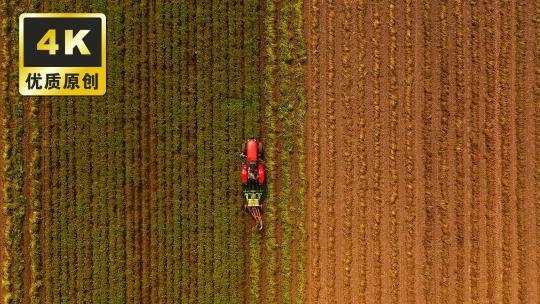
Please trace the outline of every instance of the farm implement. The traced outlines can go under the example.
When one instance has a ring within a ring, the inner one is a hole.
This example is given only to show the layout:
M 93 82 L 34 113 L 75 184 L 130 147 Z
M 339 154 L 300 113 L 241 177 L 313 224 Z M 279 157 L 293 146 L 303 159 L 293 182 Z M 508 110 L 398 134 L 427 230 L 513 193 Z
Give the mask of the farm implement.
M 246 202 L 244 205 L 244 210 L 250 214 L 254 219 L 260 230 L 263 228 L 262 213 L 263 208 L 262 199 L 264 194 L 265 180 L 265 171 L 263 163 L 264 153 L 262 146 L 253 136 L 247 142 L 243 144 L 241 156 L 243 161 L 241 173 L 241 178 L 244 189 L 244 195 Z

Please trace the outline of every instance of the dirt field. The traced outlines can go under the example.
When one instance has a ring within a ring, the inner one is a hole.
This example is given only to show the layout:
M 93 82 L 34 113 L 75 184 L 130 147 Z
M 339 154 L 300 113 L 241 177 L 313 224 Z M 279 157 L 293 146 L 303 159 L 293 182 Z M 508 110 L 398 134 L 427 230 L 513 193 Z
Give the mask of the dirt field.
M 303 8 L 308 61 L 306 80 L 308 106 L 306 123 L 307 227 L 307 270 L 306 303 L 531 303 L 539 300 L 539 277 L 540 214 L 538 203 L 540 157 L 538 129 L 540 104 L 538 64 L 538 10 L 533 1 L 478 1 L 306 1 Z

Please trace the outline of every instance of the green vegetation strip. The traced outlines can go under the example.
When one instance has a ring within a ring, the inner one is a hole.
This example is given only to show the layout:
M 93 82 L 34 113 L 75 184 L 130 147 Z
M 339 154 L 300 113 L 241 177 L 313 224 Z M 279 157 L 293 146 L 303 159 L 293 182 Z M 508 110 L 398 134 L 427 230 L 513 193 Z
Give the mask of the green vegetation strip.
M 6 292 L 4 299 L 6 303 L 21 303 L 23 299 L 23 273 L 24 269 L 23 240 L 24 219 L 26 212 L 26 203 L 23 194 L 23 157 L 22 153 L 23 131 L 23 98 L 18 92 L 18 88 L 13 80 L 18 78 L 18 46 L 17 42 L 18 24 L 18 19 L 10 16 L 22 14 L 22 9 L 15 0 L 9 3 L 3 1 L 2 6 L 3 21 L 2 26 L 2 33 L 4 61 L 2 68 L 4 82 L 2 88 L 2 104 L 4 111 L 4 119 L 3 123 L 4 131 L 3 139 L 4 143 L 3 159 L 4 163 L 4 212 L 6 217 L 5 228 L 5 259 L 2 282 Z
M 303 147 L 292 127 L 304 118 L 301 86 L 292 87 L 289 82 L 301 83 L 301 51 L 292 53 L 286 39 L 294 39 L 296 47 L 301 45 L 301 6 L 299 1 L 279 4 L 280 13 L 275 1 L 268 2 L 266 17 L 259 1 L 164 1 L 121 4 L 117 1 L 77 2 L 62 0 L 46 4 L 46 10 L 58 12 L 79 11 L 104 12 L 107 16 L 108 93 L 102 97 L 30 98 L 30 120 L 33 126 L 30 172 L 34 201 L 26 203 L 22 192 L 23 178 L 23 102 L 13 81 L 3 82 L 1 94 L 4 111 L 5 144 L 4 158 L 8 248 L 3 280 L 7 291 L 7 302 L 20 303 L 23 295 L 23 271 L 22 230 L 26 205 L 33 204 L 30 225 L 32 272 L 31 301 L 112 303 L 139 302 L 259 303 L 262 293 L 269 303 L 279 300 L 285 303 L 302 300 L 302 287 L 292 287 L 292 268 L 299 268 L 298 283 L 303 282 L 303 261 L 299 257 L 292 266 L 293 227 L 299 231 L 298 240 L 303 240 L 303 229 L 291 223 L 290 212 L 302 212 L 303 205 L 291 207 L 291 199 L 298 201 L 303 190 L 292 192 L 286 187 L 279 195 L 268 194 L 264 233 L 257 232 L 250 217 L 241 213 L 242 203 L 238 153 L 241 142 L 251 135 L 260 137 L 260 97 L 264 94 L 268 106 L 265 110 L 267 135 L 262 135 L 270 157 L 267 164 L 270 182 L 275 177 L 276 161 L 284 165 L 283 183 L 289 183 L 292 173 L 288 158 L 293 147 Z M 16 61 L 17 18 L 7 18 L 22 12 L 17 2 L 3 0 L 1 4 L 3 20 L 1 35 L 4 50 L 3 79 L 17 79 Z M 284 156 L 278 154 L 277 125 L 285 132 Z M 260 65 L 261 38 L 266 42 L 266 69 Z M 47 130 L 41 128 L 39 108 L 45 109 Z M 283 231 L 276 231 L 276 213 L 281 213 Z M 40 1 L 33 0 L 28 4 L 32 12 L 40 9 Z M 280 250 L 276 243 L 278 233 L 283 236 L 284 244 Z M 300 110 L 286 106 L 290 99 L 301 106 Z M 278 89 L 281 99 L 274 99 L 274 88 Z M 281 255 L 280 270 L 276 264 L 279 250 Z M 264 19 L 265 29 L 259 27 L 260 18 Z M 38 108 L 39 101 L 49 103 Z M 293 298 L 290 289 L 299 292 Z M 279 62 L 274 56 L 279 52 Z
M 189 226 L 189 179 L 191 178 L 189 174 L 189 156 L 188 152 L 189 146 L 188 138 L 189 134 L 188 121 L 189 118 L 188 111 L 189 100 L 188 95 L 189 68 L 188 51 L 189 42 L 188 35 L 188 25 L 187 0 L 180 1 L 180 33 L 181 45 L 179 63 L 181 64 L 180 85 L 180 136 L 180 165 L 181 213 L 181 229 L 182 233 L 181 244 L 181 279 L 180 286 L 181 302 L 184 303 L 188 302 L 189 291 L 189 280 L 191 276 L 189 265 L 190 258 L 189 241 Z
M 291 191 L 290 187 L 291 183 L 291 166 L 290 161 L 293 143 L 291 115 L 293 110 L 293 104 L 291 93 L 291 73 L 290 64 L 293 60 L 293 56 L 290 41 L 289 28 L 289 19 L 291 16 L 291 3 L 287 1 L 282 4 L 279 16 L 279 73 L 280 81 L 279 85 L 280 97 L 278 116 L 280 120 L 283 131 L 283 144 L 280 155 L 280 177 L 282 180 L 282 187 L 278 196 L 278 204 L 280 211 L 280 217 L 283 231 L 281 253 L 281 268 L 279 272 L 282 276 L 281 299 L 283 303 L 291 303 L 290 287 L 292 282 L 291 269 L 291 258 L 290 254 L 292 239 L 292 233 L 290 209 L 292 205 L 290 199 Z
M 213 152 L 214 158 L 213 183 L 220 186 L 213 187 L 213 200 L 214 206 L 213 211 L 214 237 L 213 263 L 214 267 L 213 272 L 214 289 L 213 302 L 217 303 L 222 302 L 227 302 L 226 298 L 227 286 L 225 254 L 226 254 L 227 229 L 226 206 L 228 203 L 225 199 L 226 189 L 225 179 L 226 167 L 226 159 L 225 145 L 228 140 L 225 125 L 228 118 L 227 106 L 225 98 L 227 92 L 226 83 L 226 52 L 221 51 L 225 49 L 227 38 L 227 32 L 223 30 L 224 26 L 223 18 L 226 13 L 226 2 L 218 2 L 213 2 L 213 22 L 212 26 L 213 32 L 213 66 L 212 75 L 214 86 L 214 93 L 213 97 L 214 103 L 212 136 L 213 138 Z
M 297 245 L 297 258 L 296 267 L 297 275 L 295 303 L 304 303 L 304 287 L 305 281 L 304 277 L 305 267 L 305 244 L 306 240 L 304 223 L 305 209 L 305 190 L 304 186 L 305 176 L 304 137 L 304 127 L 295 128 L 294 143 L 294 148 L 297 154 L 298 168 L 298 186 L 295 197 L 293 199 L 296 203 L 295 218 L 299 220 L 296 221 L 297 238 L 295 241 Z M 292 4 L 294 17 L 293 22 L 293 34 L 295 45 L 294 61 L 295 63 L 292 68 L 292 76 L 296 84 L 294 95 L 298 106 L 294 110 L 294 121 L 295 125 L 304 125 L 306 106 L 304 94 L 304 69 L 303 65 L 306 61 L 306 54 L 302 26 L 302 1 L 297 0 Z
M 266 164 L 266 168 L 268 171 L 268 178 L 269 182 L 265 205 L 266 224 L 264 233 L 267 264 L 265 272 L 267 276 L 264 283 L 261 282 L 265 289 L 266 297 L 265 301 L 269 303 L 276 303 L 276 284 L 275 280 L 276 272 L 276 256 L 275 252 L 277 248 L 275 235 L 276 203 L 272 189 L 272 185 L 275 175 L 275 157 L 276 153 L 275 148 L 276 138 L 276 134 L 270 131 L 265 136 L 266 153 L 267 157 Z M 267 2 L 266 13 L 264 20 L 265 36 L 265 45 L 264 90 L 263 94 L 265 101 L 264 115 L 266 128 L 273 131 L 276 127 L 274 114 L 277 102 L 274 97 L 274 84 L 276 65 L 276 48 L 275 44 L 276 36 L 274 26 L 276 10 L 276 2 L 272 0 Z
M 33 129 L 30 140 L 31 147 L 30 164 L 29 166 L 30 170 L 29 174 L 31 179 L 32 203 L 32 211 L 29 224 L 30 238 L 31 272 L 30 299 L 31 303 L 39 303 L 43 276 L 42 269 L 40 234 L 41 216 L 41 210 L 42 206 L 41 201 L 41 156 L 40 152 L 41 146 L 41 127 L 39 121 L 39 105 L 42 99 L 38 97 L 29 98 L 30 106 L 29 120 Z M 41 2 L 38 0 L 31 0 L 29 10 L 31 12 L 39 12 L 41 7 Z

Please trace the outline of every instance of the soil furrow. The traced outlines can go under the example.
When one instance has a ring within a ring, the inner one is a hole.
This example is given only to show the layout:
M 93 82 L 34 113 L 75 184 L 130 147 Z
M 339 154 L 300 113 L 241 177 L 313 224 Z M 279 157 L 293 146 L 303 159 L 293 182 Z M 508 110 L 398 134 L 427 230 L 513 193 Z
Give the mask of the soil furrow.
M 503 223 L 501 198 L 502 198 L 501 188 L 502 188 L 501 180 L 502 160 L 500 159 L 501 153 L 501 130 L 499 122 L 499 112 L 498 91 L 500 79 L 497 72 L 499 68 L 500 44 L 500 32 L 498 29 L 501 24 L 499 7 L 490 5 L 486 3 L 487 16 L 490 17 L 488 26 L 485 37 L 485 47 L 487 58 L 486 66 L 487 72 L 486 79 L 487 83 L 486 102 L 486 125 L 485 130 L 488 165 L 487 170 L 487 185 L 488 199 L 487 203 L 488 211 L 487 217 L 488 223 L 488 269 L 496 271 L 488 271 L 488 300 L 492 303 L 498 303 L 502 302 L 502 276 L 496 274 L 503 272 L 502 260 L 503 244 L 503 229 L 501 223 Z
M 449 111 L 449 86 L 448 55 L 445 51 L 448 38 L 448 9 L 446 3 L 440 3 L 438 8 L 440 33 L 441 33 L 437 43 L 438 51 L 440 76 L 439 74 L 439 91 L 438 95 L 440 100 L 438 109 L 440 129 L 438 133 L 438 150 L 437 148 L 438 162 L 437 166 L 438 174 L 439 200 L 437 213 L 439 218 L 440 236 L 439 238 L 441 247 L 439 268 L 440 274 L 440 279 L 439 284 L 440 290 L 439 299 L 440 303 L 449 303 L 450 265 L 450 244 L 449 217 L 448 206 L 452 203 L 449 199 L 449 122 L 451 118 Z
M 329 2 L 326 8 L 328 30 L 327 45 L 329 49 L 326 54 L 327 73 L 326 84 L 326 104 L 325 113 L 326 145 L 328 152 L 326 161 L 328 162 L 325 200 L 329 202 L 335 202 L 336 152 L 336 120 L 335 105 L 336 93 L 334 87 L 336 83 L 335 56 L 335 24 L 336 20 L 335 15 L 335 3 Z M 326 268 L 329 278 L 326 283 L 326 297 L 327 303 L 336 303 L 336 287 L 335 283 L 336 275 L 336 237 L 335 232 L 336 224 L 335 205 L 330 203 L 327 206 L 327 221 L 328 229 L 327 238 L 328 262 Z
M 458 81 L 463 84 L 457 95 L 463 99 L 458 110 L 462 119 L 458 126 L 461 139 L 459 140 L 457 152 L 463 163 L 457 180 L 461 179 L 460 183 L 462 191 L 460 197 L 459 211 L 461 219 L 457 221 L 459 226 L 462 222 L 462 237 L 459 241 L 463 249 L 462 263 L 463 267 L 460 271 L 460 276 L 462 273 L 462 286 L 459 301 L 467 303 L 471 297 L 470 281 L 471 275 L 470 269 L 471 267 L 471 227 L 466 223 L 470 221 L 472 193 L 471 177 L 469 168 L 471 165 L 471 158 L 469 141 L 471 117 L 469 109 L 471 101 L 471 71 L 472 67 L 471 52 L 471 10 L 470 5 L 466 5 L 462 2 L 461 9 L 460 27 L 462 30 L 457 41 L 461 43 L 460 52 L 460 57 L 459 61 L 462 66 L 462 72 L 458 72 Z
M 508 51 L 508 65 L 505 70 L 506 77 L 505 84 L 501 91 L 505 93 L 504 100 L 504 114 L 502 118 L 503 142 L 502 154 L 503 162 L 503 179 L 502 183 L 503 187 L 503 204 L 506 208 L 502 211 L 505 216 L 505 223 L 504 227 L 508 229 L 506 233 L 504 248 L 506 248 L 503 277 L 505 284 L 505 294 L 503 298 L 503 302 L 508 303 L 517 303 L 519 290 L 518 265 L 515 261 L 519 258 L 518 254 L 517 207 L 516 186 L 517 176 L 517 161 L 516 157 L 517 153 L 516 140 L 516 119 L 517 97 L 514 91 L 516 87 L 516 51 L 517 37 L 515 21 L 517 19 L 514 1 L 507 2 L 508 22 L 507 31 L 502 31 L 509 34 L 501 40 L 509 42 L 506 48 Z
M 448 249 L 448 291 L 449 295 L 448 300 L 449 303 L 457 303 L 457 297 L 453 296 L 457 293 L 457 265 L 458 263 L 457 258 L 459 249 L 455 235 L 457 228 L 456 222 L 457 216 L 456 208 L 457 204 L 456 167 L 457 157 L 455 149 L 457 143 L 456 116 L 457 118 L 456 107 L 457 88 L 456 79 L 457 62 L 456 29 L 456 20 L 454 12 L 456 10 L 455 3 L 450 3 L 446 8 L 445 12 L 447 20 L 447 39 L 441 42 L 443 51 L 442 56 L 446 66 L 447 78 L 445 93 L 448 100 L 448 117 L 447 126 L 448 130 L 447 159 L 447 197 L 448 203 L 446 207 L 448 216 L 446 225 L 447 233 L 445 241 Z
M 321 143 L 320 134 L 320 110 L 319 106 L 320 100 L 319 90 L 320 86 L 320 59 L 319 42 L 320 38 L 319 33 L 320 26 L 319 15 L 320 11 L 319 0 L 312 0 L 304 3 L 307 8 L 306 21 L 309 25 L 308 29 L 305 34 L 308 48 L 308 68 L 306 72 L 307 94 L 308 104 L 307 109 L 306 130 L 306 153 L 307 197 L 309 203 L 307 205 L 307 240 L 308 244 L 307 249 L 307 258 L 311 263 L 308 262 L 307 269 L 307 293 L 306 300 L 311 303 L 318 304 L 320 299 L 321 282 L 320 278 L 321 274 L 320 262 L 321 256 L 320 234 L 319 230 L 320 224 L 320 198 L 321 194 L 320 165 L 320 154 L 319 152 Z
M 372 259 L 370 262 L 373 266 L 372 273 L 374 280 L 372 295 L 373 299 L 378 302 L 382 302 L 383 290 L 382 255 L 381 224 L 383 201 L 383 192 L 381 185 L 382 181 L 381 172 L 382 161 L 381 150 L 382 149 L 381 136 L 382 123 L 381 118 L 381 44 L 380 37 L 382 32 L 381 27 L 381 1 L 379 0 L 373 4 L 372 11 L 372 31 L 373 59 L 372 66 L 373 72 L 372 87 L 373 92 L 371 99 L 372 113 L 370 113 L 370 117 L 373 122 L 369 128 L 372 138 L 372 143 L 369 144 L 373 149 L 371 161 L 371 186 L 373 199 L 372 202 L 372 208 L 370 217 L 372 222 L 372 226 L 370 239 L 374 240 L 372 247 Z
M 422 241 L 423 245 L 425 262 L 422 269 L 423 275 L 424 300 L 428 303 L 434 303 L 435 299 L 435 286 L 436 282 L 433 277 L 437 274 L 433 272 L 434 256 L 435 253 L 433 248 L 434 228 L 435 219 L 432 175 L 433 173 L 433 155 L 432 128 L 433 94 L 431 85 L 432 69 L 432 46 L 431 13 L 431 9 L 429 1 L 423 1 L 423 15 L 425 47 L 423 60 L 423 96 L 422 115 L 422 152 L 424 157 L 423 166 L 423 174 L 425 186 L 424 191 L 425 207 L 425 218 Z
M 465 227 L 464 201 L 465 197 L 464 165 L 465 133 L 464 101 L 465 95 L 463 82 L 465 77 L 464 65 L 465 61 L 464 54 L 464 40 L 463 3 L 460 1 L 456 1 L 453 15 L 455 16 L 456 24 L 456 70 L 454 75 L 456 84 L 455 119 L 454 128 L 455 126 L 456 140 L 454 147 L 456 165 L 455 182 L 456 189 L 455 218 L 456 235 L 455 239 L 457 247 L 456 256 L 456 303 L 464 303 L 465 279 L 465 256 L 463 251 L 465 243 L 464 235 Z
M 392 192 L 392 168 L 394 165 L 396 148 L 392 147 L 391 141 L 394 140 L 391 133 L 396 123 L 392 121 L 391 113 L 394 108 L 391 104 L 398 105 L 395 99 L 391 100 L 393 92 L 391 92 L 391 78 L 394 76 L 390 66 L 390 58 L 393 46 L 391 44 L 391 29 L 390 24 L 395 22 L 395 17 L 390 16 L 395 13 L 395 9 L 390 9 L 390 0 L 383 0 L 377 3 L 377 8 L 379 20 L 379 29 L 377 53 L 379 55 L 378 80 L 379 85 L 377 94 L 379 111 L 380 122 L 376 124 L 377 149 L 380 160 L 378 167 L 377 186 L 380 196 L 378 215 L 380 241 L 381 285 L 381 302 L 386 303 L 391 303 L 395 291 L 392 287 L 392 282 L 395 277 L 395 273 L 392 273 L 392 252 L 393 243 L 391 240 L 395 233 L 392 229 L 396 226 L 392 223 L 395 218 L 391 213 L 391 209 L 395 204 L 395 198 L 391 198 Z
M 406 52 L 407 26 L 406 22 L 407 8 L 407 3 L 402 4 L 393 2 L 395 11 L 395 61 L 395 81 L 396 83 L 395 92 L 398 103 L 396 106 L 396 116 L 397 120 L 396 131 L 396 172 L 397 176 L 395 189 L 397 197 L 396 206 L 396 227 L 397 239 L 400 240 L 395 246 L 397 250 L 397 254 L 396 258 L 398 287 L 397 296 L 397 301 L 407 302 L 408 279 L 410 276 L 407 272 L 407 218 L 408 214 L 407 181 L 408 176 L 407 167 L 407 135 L 408 130 L 407 113 L 406 108 L 410 109 L 410 105 L 406 105 L 406 92 L 408 88 L 407 79 L 408 58 Z M 398 85 L 402 83 L 406 85 Z
M 332 205 L 333 225 L 329 228 L 335 231 L 330 235 L 333 239 L 331 248 L 334 261 L 329 263 L 334 267 L 334 275 L 333 287 L 330 291 L 334 298 L 346 301 L 348 290 L 345 288 L 341 289 L 337 286 L 343 286 L 346 279 L 345 265 L 346 253 L 345 227 L 348 215 L 344 211 L 349 199 L 347 193 L 350 182 L 347 175 L 341 173 L 347 172 L 347 163 L 346 154 L 348 149 L 350 149 L 350 141 L 347 134 L 345 121 L 347 110 L 341 108 L 347 107 L 346 94 L 350 94 L 347 89 L 348 84 L 344 74 L 345 67 L 344 60 L 350 60 L 345 47 L 346 39 L 345 35 L 349 35 L 350 25 L 345 25 L 345 7 L 346 1 L 340 2 L 335 1 L 329 5 L 332 23 L 328 25 L 333 28 L 329 30 L 333 38 L 332 62 L 330 65 L 331 73 L 329 83 L 329 88 L 331 88 L 332 100 L 333 105 L 331 110 L 334 117 L 331 125 L 332 131 L 328 134 L 336 139 L 333 143 L 334 152 L 330 157 L 335 157 L 331 162 L 334 167 L 331 178 L 333 184 L 331 185 L 335 204 Z M 339 179 L 343 182 L 334 182 Z
M 524 75 L 523 79 L 525 83 L 524 88 L 525 94 L 524 98 L 525 104 L 526 121 L 525 130 L 536 130 L 533 132 L 527 132 L 526 138 L 527 140 L 525 151 L 526 157 L 525 172 L 526 176 L 525 199 L 525 210 L 535 210 L 527 213 L 527 224 L 526 228 L 527 240 L 527 250 L 526 259 L 527 261 L 526 270 L 527 283 L 529 284 L 527 302 L 535 301 L 540 295 L 540 287 L 530 278 L 535 278 L 539 276 L 540 271 L 536 262 L 532 257 L 536 254 L 538 238 L 535 229 L 539 224 L 538 219 L 537 201 L 540 199 L 535 192 L 535 172 L 534 168 L 535 160 L 535 155 L 538 153 L 535 144 L 535 136 L 538 131 L 535 127 L 535 118 L 540 114 L 535 108 L 534 102 L 535 78 L 535 56 L 540 56 L 538 53 L 535 54 L 535 41 L 538 41 L 538 28 L 535 29 L 535 20 L 538 27 L 538 15 L 533 14 L 535 8 L 532 2 L 528 2 L 524 8 L 526 19 L 525 38 L 526 36 L 525 66 L 523 70 Z M 537 64 L 536 69 L 540 68 Z
M 416 290 L 416 275 L 414 254 L 415 240 L 415 222 L 416 218 L 415 205 L 415 162 L 414 158 L 415 136 L 415 123 L 414 80 L 415 82 L 414 71 L 415 59 L 413 45 L 415 28 L 413 27 L 414 23 L 413 16 L 413 2 L 409 0 L 405 5 L 405 49 L 404 53 L 405 59 L 405 83 L 404 102 L 403 102 L 405 114 L 405 154 L 405 181 L 406 185 L 405 198 L 405 223 L 406 237 L 405 235 L 406 261 L 403 263 L 406 264 L 406 292 L 405 299 L 407 303 L 414 303 Z
M 390 35 L 389 48 L 389 56 L 388 67 L 390 76 L 388 92 L 389 92 L 389 106 L 390 112 L 388 116 L 390 123 L 389 138 L 390 136 L 389 151 L 389 169 L 390 195 L 389 197 L 390 221 L 389 225 L 391 246 L 390 251 L 390 292 L 391 294 L 390 299 L 392 303 L 398 303 L 399 299 L 400 284 L 399 279 L 400 274 L 399 271 L 399 246 L 400 240 L 398 232 L 398 193 L 399 189 L 398 180 L 398 108 L 401 103 L 398 98 L 398 81 L 396 61 L 397 49 L 396 7 L 396 3 L 391 0 L 389 6 L 388 27 L 388 31 Z
M 419 265 L 415 269 L 415 275 L 418 279 L 415 282 L 415 301 L 420 302 L 424 301 L 424 293 L 423 287 L 424 283 L 422 266 L 425 262 L 425 256 L 423 252 L 424 249 L 422 245 L 423 235 L 423 231 L 426 219 L 425 208 L 423 208 L 423 204 L 425 196 L 424 168 L 422 165 L 423 162 L 422 145 L 423 138 L 422 133 L 422 115 L 424 98 L 423 93 L 424 55 L 421 46 L 424 42 L 424 24 L 422 3 L 417 0 L 414 4 L 414 14 L 416 17 L 416 21 L 414 25 L 414 47 L 413 51 L 415 60 L 413 83 L 413 100 L 418 101 L 414 103 L 414 162 L 414 178 L 415 182 L 414 197 L 415 197 L 414 204 L 415 215 L 414 225 L 419 228 L 415 230 L 415 241 L 414 250 L 414 257 L 415 265 Z
M 353 66 L 358 68 L 352 71 L 354 76 L 353 81 L 357 84 L 358 92 L 358 101 L 357 106 L 353 113 L 357 115 L 354 125 L 354 129 L 358 131 L 357 141 L 353 139 L 353 153 L 357 153 L 359 158 L 353 172 L 358 172 L 359 183 L 353 185 L 353 212 L 357 213 L 357 226 L 353 226 L 353 230 L 358 233 L 358 239 L 354 238 L 355 233 L 353 233 L 353 239 L 359 241 L 355 241 L 353 247 L 353 252 L 359 251 L 357 267 L 352 268 L 358 270 L 358 274 L 353 276 L 353 282 L 357 282 L 352 286 L 358 286 L 353 291 L 353 302 L 366 303 L 367 276 L 366 249 L 367 245 L 366 238 L 366 228 L 367 222 L 366 218 L 367 196 L 368 189 L 367 184 L 366 139 L 366 110 L 365 91 L 366 79 L 365 75 L 366 37 L 366 19 L 365 4 L 363 0 L 357 3 L 356 11 L 358 18 L 353 20 L 358 26 L 357 31 L 359 39 L 353 41 L 353 45 L 358 48 L 358 56 L 352 59 Z M 358 299 L 354 299 L 354 292 L 358 290 Z M 354 42 L 359 42 L 356 46 Z M 353 26 L 353 35 L 355 28 Z
M 337 78 L 337 83 L 341 83 L 340 94 L 340 104 L 338 117 L 342 123 L 337 125 L 341 134 L 336 136 L 343 139 L 340 154 L 338 155 L 339 163 L 337 179 L 343 181 L 341 191 L 338 190 L 338 202 L 342 202 L 342 207 L 340 211 L 341 232 L 339 235 L 341 239 L 341 244 L 336 244 L 344 250 L 339 254 L 341 258 L 339 274 L 342 274 L 342 278 L 337 283 L 343 294 L 339 298 L 345 303 L 352 303 L 352 289 L 351 280 L 353 252 L 352 226 L 353 216 L 353 206 L 354 202 L 353 191 L 353 176 L 349 173 L 353 168 L 353 118 L 354 110 L 352 102 L 353 98 L 353 88 L 351 54 L 352 34 L 352 14 L 353 10 L 351 1 L 345 1 L 342 8 L 343 12 L 343 17 L 341 21 L 343 31 L 341 33 L 340 52 L 336 55 L 341 58 L 340 63 L 341 69 L 336 71 L 338 75 L 344 75 Z

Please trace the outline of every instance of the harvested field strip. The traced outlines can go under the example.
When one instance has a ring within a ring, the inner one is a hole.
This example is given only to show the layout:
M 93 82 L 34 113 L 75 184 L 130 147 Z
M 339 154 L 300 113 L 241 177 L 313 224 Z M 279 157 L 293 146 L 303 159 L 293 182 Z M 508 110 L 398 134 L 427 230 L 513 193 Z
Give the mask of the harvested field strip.
M 303 91 L 298 87 L 304 80 L 299 64 L 303 62 L 304 52 L 302 39 L 298 36 L 301 28 L 300 1 L 267 1 L 265 10 L 264 27 L 265 48 L 264 93 L 264 110 L 263 134 L 268 174 L 268 194 L 265 200 L 265 230 L 263 235 L 264 247 L 262 251 L 264 269 L 261 273 L 260 282 L 261 294 L 264 303 L 297 303 L 304 299 L 303 290 L 291 284 L 303 281 L 303 266 L 296 266 L 304 262 L 296 256 L 292 258 L 291 254 L 303 248 L 293 239 L 303 239 L 303 227 L 296 224 L 303 220 L 303 199 L 297 195 L 303 191 L 300 187 L 293 190 L 294 179 L 303 175 L 303 168 L 292 164 L 295 153 L 299 161 L 303 160 L 302 152 L 292 150 L 303 147 L 303 136 L 295 136 L 296 126 L 303 120 Z
M 294 59 L 291 50 L 291 41 L 289 27 L 291 15 L 291 4 L 288 0 L 280 4 L 281 8 L 279 13 L 278 30 L 278 42 L 279 62 L 278 66 L 280 83 L 278 85 L 279 89 L 279 103 L 277 112 L 277 116 L 283 131 L 282 142 L 276 144 L 282 151 L 273 158 L 279 163 L 280 169 L 280 182 L 281 188 L 277 197 L 279 212 L 279 219 L 282 232 L 278 241 L 282 246 L 278 256 L 280 257 L 278 272 L 282 275 L 280 288 L 281 292 L 281 299 L 277 301 L 284 303 L 291 303 L 291 296 L 290 291 L 292 279 L 291 272 L 291 257 L 290 253 L 292 240 L 291 215 L 290 211 L 292 203 L 290 198 L 291 192 L 291 169 L 290 164 L 291 152 L 293 144 L 291 125 L 291 118 L 292 114 L 290 110 L 291 106 L 294 107 L 294 99 L 291 95 L 291 74 L 290 63 Z
M 388 1 L 361 3 L 308 1 L 305 6 L 308 64 L 306 81 L 308 119 L 306 123 L 308 226 L 307 256 L 309 260 L 307 282 L 309 303 L 347 302 L 516 303 L 527 303 L 538 297 L 538 268 L 536 264 L 538 237 L 538 220 L 536 199 L 538 186 L 538 158 L 536 128 L 538 106 L 533 102 L 538 71 L 530 63 L 538 59 L 538 47 L 533 4 L 512 2 L 398 2 Z M 349 131 L 356 136 L 354 154 L 357 164 L 352 172 L 358 186 L 353 187 L 358 202 L 352 216 L 353 227 L 359 227 L 352 235 L 354 245 L 350 283 L 346 267 L 350 250 L 347 240 L 348 201 L 319 199 L 320 188 L 327 189 L 330 181 L 337 180 L 336 193 L 347 192 L 347 178 L 340 166 L 346 168 Z M 357 112 L 355 124 L 346 123 L 347 116 L 337 116 L 335 135 L 340 139 L 334 148 L 328 142 L 329 109 L 346 109 L 351 101 Z M 360 20 L 355 43 L 348 44 L 350 10 Z M 359 54 L 356 72 L 349 68 L 348 52 Z M 371 202 L 362 207 L 363 189 L 364 183 Z M 328 231 L 337 219 L 335 244 Z M 331 272 L 333 250 L 339 275 Z M 347 83 L 352 76 L 358 89 L 350 91 Z M 349 283 L 359 287 L 357 291 L 347 292 Z M 328 156 L 336 153 L 337 163 Z M 332 80 L 334 70 L 337 74 L 335 84 Z M 332 295 L 332 288 L 340 291 Z M 365 174 L 368 180 L 360 182 Z
M 264 43 L 265 47 L 264 59 L 265 57 L 264 77 L 265 81 L 262 94 L 265 104 L 263 109 L 264 113 L 265 129 L 271 130 L 275 129 L 275 125 L 276 93 L 275 92 L 277 67 L 276 42 L 276 31 L 275 27 L 277 11 L 276 1 L 268 1 L 266 5 L 264 21 L 265 39 Z M 277 246 L 275 233 L 276 209 L 275 190 L 269 182 L 266 198 L 265 218 L 266 222 L 264 233 L 264 245 L 261 256 L 266 264 L 266 268 L 261 274 L 259 285 L 261 287 L 264 281 L 264 289 L 260 288 L 262 301 L 264 303 L 276 303 L 276 284 L 275 280 L 277 268 L 276 267 L 276 256 L 275 254 Z M 275 153 L 276 135 L 269 132 L 268 134 L 264 134 L 267 160 L 265 165 L 267 170 L 269 171 L 268 180 L 272 182 L 275 176 Z

